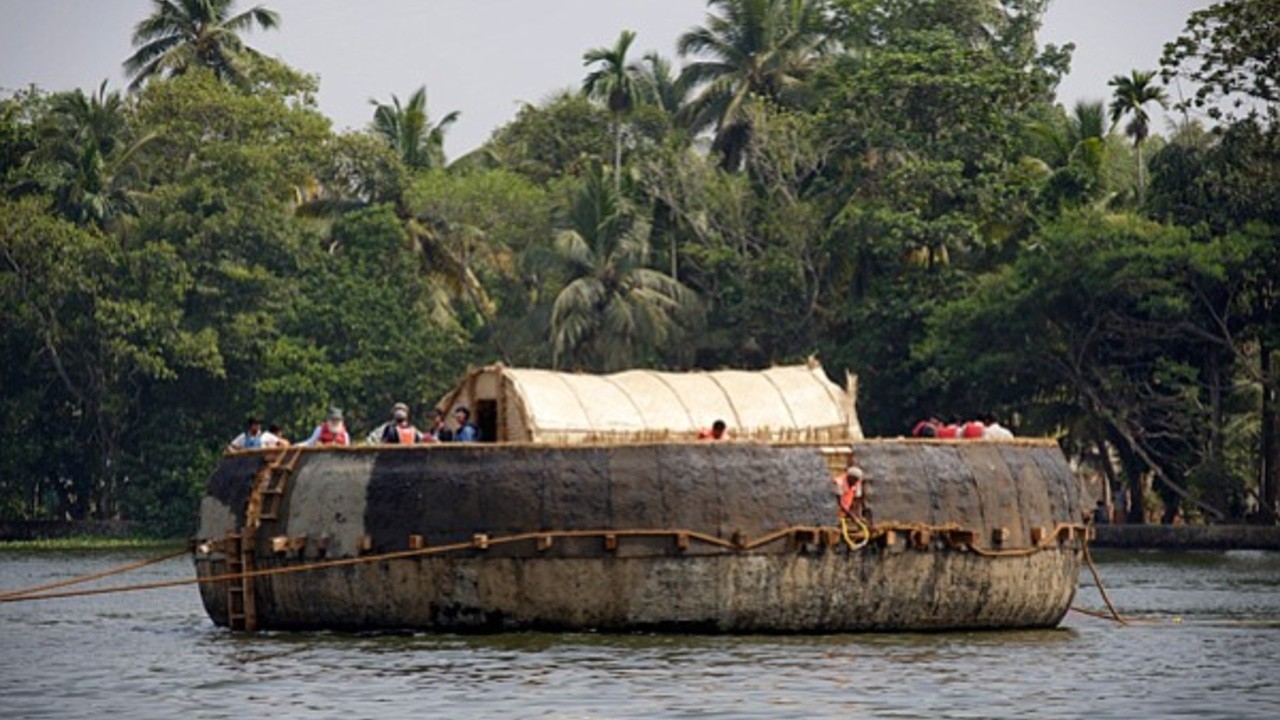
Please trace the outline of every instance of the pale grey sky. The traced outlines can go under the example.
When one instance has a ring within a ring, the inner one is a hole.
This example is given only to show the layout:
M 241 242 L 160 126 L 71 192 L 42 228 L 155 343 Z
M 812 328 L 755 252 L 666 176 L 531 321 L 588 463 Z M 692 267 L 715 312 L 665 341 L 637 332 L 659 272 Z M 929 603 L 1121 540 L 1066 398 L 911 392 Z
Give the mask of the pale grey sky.
M 675 37 L 705 18 L 703 0 L 293 0 L 259 0 L 282 15 L 281 30 L 248 35 L 249 44 L 304 71 L 320 75 L 319 105 L 339 129 L 364 127 L 371 116 L 370 97 L 385 101 L 394 93 L 403 98 L 425 82 L 432 116 L 459 109 L 461 116 L 448 135 L 447 146 L 451 158 L 482 143 L 495 127 L 511 119 L 521 102 L 537 102 L 558 89 L 578 86 L 583 76 L 581 53 L 592 47 L 612 44 L 623 27 L 637 31 L 636 57 L 652 49 L 673 57 Z M 0 88 L 7 92 L 33 83 L 49 91 L 95 87 L 106 78 L 114 88 L 126 84 L 119 65 L 130 53 L 131 28 L 150 11 L 151 0 L 0 0 Z M 1069 106 L 1078 99 L 1104 99 L 1109 95 L 1108 78 L 1133 69 L 1157 69 L 1162 45 L 1179 34 L 1190 11 L 1210 5 L 1210 0 L 1056 0 L 1045 19 L 1040 42 L 1076 42 L 1073 71 L 1060 88 L 1059 99 Z M 241 0 L 242 9 L 258 3 Z

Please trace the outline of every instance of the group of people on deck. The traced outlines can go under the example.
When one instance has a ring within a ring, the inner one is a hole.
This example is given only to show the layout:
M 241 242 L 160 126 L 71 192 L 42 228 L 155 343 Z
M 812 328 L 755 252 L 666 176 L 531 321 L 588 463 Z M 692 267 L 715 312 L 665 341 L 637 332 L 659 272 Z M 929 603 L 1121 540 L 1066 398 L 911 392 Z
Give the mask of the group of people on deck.
M 989 414 L 981 418 L 964 422 L 945 423 L 936 418 L 923 419 L 912 428 L 912 437 L 923 438 L 954 439 L 1010 439 L 1014 437 L 1013 432 L 1003 426 Z
M 479 430 L 471 421 L 471 411 L 465 406 L 456 407 L 453 414 L 454 424 L 450 426 L 443 411 L 437 408 L 433 412 L 431 427 L 424 431 L 411 424 L 408 404 L 397 402 L 392 409 L 391 418 L 377 427 L 366 436 L 366 444 L 426 444 L 440 442 L 478 442 L 481 438 Z M 228 447 L 228 451 L 287 447 L 291 444 L 281 436 L 278 426 L 273 425 L 264 432 L 257 418 L 249 418 L 244 432 L 237 436 Z M 346 427 L 341 409 L 335 407 L 330 409 L 324 421 L 316 427 L 308 438 L 299 444 L 303 446 L 346 446 L 351 444 L 351 436 Z

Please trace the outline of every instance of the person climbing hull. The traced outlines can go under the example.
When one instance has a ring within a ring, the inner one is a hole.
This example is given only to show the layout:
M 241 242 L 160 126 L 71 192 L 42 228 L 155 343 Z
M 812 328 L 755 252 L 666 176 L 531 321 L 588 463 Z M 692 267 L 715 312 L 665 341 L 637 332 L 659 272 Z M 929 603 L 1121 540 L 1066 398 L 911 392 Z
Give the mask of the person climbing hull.
M 1085 534 L 1080 486 L 1056 445 L 1047 441 L 977 442 L 870 440 L 843 445 L 744 443 L 678 443 L 599 445 L 463 445 L 262 451 L 228 455 L 210 478 L 202 505 L 194 563 L 201 578 L 226 577 L 200 586 L 204 606 L 215 623 L 237 629 L 415 629 L 441 631 L 569 630 L 735 632 L 820 632 L 1052 627 L 1060 621 L 1073 600 Z M 842 516 L 832 478 L 847 466 L 851 448 L 865 476 L 862 506 Z

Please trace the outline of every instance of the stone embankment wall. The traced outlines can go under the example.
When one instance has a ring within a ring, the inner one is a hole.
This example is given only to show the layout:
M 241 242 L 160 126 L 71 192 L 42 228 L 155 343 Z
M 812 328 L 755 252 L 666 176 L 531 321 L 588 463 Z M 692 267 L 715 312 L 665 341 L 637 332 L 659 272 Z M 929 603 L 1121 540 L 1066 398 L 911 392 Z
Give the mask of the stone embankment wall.
M 1101 525 L 1096 527 L 1095 546 L 1103 548 L 1128 549 L 1199 550 L 1280 550 L 1280 526 L 1226 525 L 1203 526 L 1199 525 Z

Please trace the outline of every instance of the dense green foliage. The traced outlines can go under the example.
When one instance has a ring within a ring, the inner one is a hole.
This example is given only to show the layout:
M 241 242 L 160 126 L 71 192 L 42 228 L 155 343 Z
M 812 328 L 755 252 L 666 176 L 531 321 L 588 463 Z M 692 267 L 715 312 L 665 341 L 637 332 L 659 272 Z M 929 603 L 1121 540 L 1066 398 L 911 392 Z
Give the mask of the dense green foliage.
M 23 91 L 0 101 L 0 406 L 11 428 L 0 458 L 0 514 L 13 517 L 126 517 L 179 533 L 190 526 L 203 479 L 247 414 L 281 424 L 289 437 L 305 436 L 329 404 L 343 406 L 357 435 L 401 399 L 424 411 L 469 365 L 493 361 L 577 369 L 755 367 L 819 355 L 833 373 L 859 373 L 863 425 L 874 434 L 904 434 L 920 417 L 994 414 L 1021 433 L 1059 436 L 1067 453 L 1130 494 L 1129 517 L 1272 518 L 1280 481 L 1280 311 L 1280 163 L 1272 38 L 1249 18 L 1274 15 L 1274 0 L 1229 0 L 1192 15 L 1185 36 L 1170 42 L 1160 76 L 1120 67 L 1097 101 L 1063 109 L 1054 95 L 1073 48 L 1040 47 L 1034 38 L 1047 0 L 711 0 L 706 23 L 682 36 L 683 69 L 653 52 L 633 60 L 634 33 L 585 53 L 583 90 L 524 107 L 483 146 L 449 164 L 442 142 L 456 112 L 431 122 L 425 89 L 372 107 L 368 131 L 336 135 L 314 106 L 315 81 L 246 48 L 238 33 L 279 23 L 271 11 L 166 0 L 138 27 L 134 93 Z M 1166 97 L 1156 77 L 1206 83 L 1189 105 L 1218 109 L 1209 129 L 1189 120 L 1163 138 L 1148 115 Z

